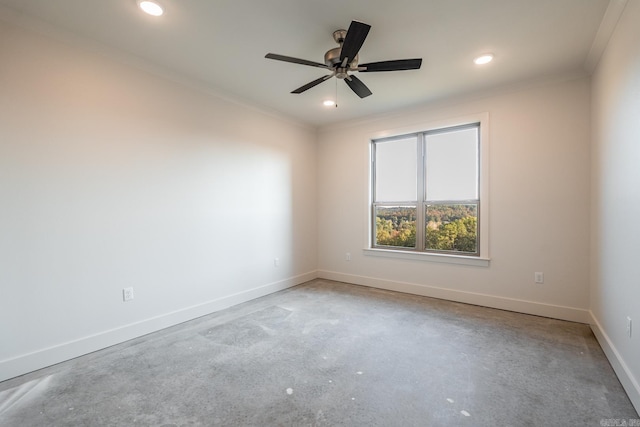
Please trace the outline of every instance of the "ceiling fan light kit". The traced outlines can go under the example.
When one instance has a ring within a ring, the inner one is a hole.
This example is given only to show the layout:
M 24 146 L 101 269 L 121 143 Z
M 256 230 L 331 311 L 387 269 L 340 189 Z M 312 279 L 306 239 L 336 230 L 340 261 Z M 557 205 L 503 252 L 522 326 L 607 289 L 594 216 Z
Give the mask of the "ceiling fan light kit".
M 340 45 L 326 52 L 324 56 L 324 63 L 315 62 L 306 60 L 272 53 L 268 53 L 265 58 L 325 69 L 332 73 L 321 77 L 294 90 L 290 93 L 300 94 L 333 77 L 343 80 L 360 98 L 364 98 L 372 94 L 368 87 L 351 72 L 372 72 L 414 70 L 421 68 L 422 58 L 410 59 L 392 60 L 362 64 L 358 63 L 359 58 L 358 54 L 369 32 L 371 26 L 362 22 L 352 21 L 348 30 L 336 30 L 333 34 L 334 41 Z

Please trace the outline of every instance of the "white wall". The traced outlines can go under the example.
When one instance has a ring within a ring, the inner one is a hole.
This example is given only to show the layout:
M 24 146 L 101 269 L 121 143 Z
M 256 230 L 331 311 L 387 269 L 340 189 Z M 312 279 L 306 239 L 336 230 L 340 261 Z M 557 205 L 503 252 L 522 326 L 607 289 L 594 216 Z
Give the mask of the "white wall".
M 592 240 L 591 310 L 593 317 L 593 328 L 636 408 L 640 408 L 640 221 L 640 110 L 640 2 L 629 0 L 592 80 L 593 117 Z M 631 316 L 633 323 L 632 339 L 628 337 L 626 330 L 626 317 Z
M 585 78 L 568 79 L 528 86 L 488 96 L 448 103 L 324 129 L 319 134 L 318 156 L 319 214 L 319 275 L 323 277 L 530 313 L 586 322 L 588 318 L 589 296 L 589 184 L 590 162 L 589 139 L 589 80 Z M 368 158 L 368 138 L 375 133 L 484 112 L 489 114 L 490 174 L 490 214 L 489 249 L 491 261 L 488 268 L 366 256 L 363 252 L 367 238 Z M 533 284 L 535 271 L 544 272 L 544 285 Z M 345 261 L 346 252 L 351 252 L 352 261 Z
M 316 277 L 316 135 L 314 130 L 201 92 L 72 44 L 55 40 L 0 20 L 0 380 L 1 380 L 173 324 Z M 134 286 L 135 300 L 123 303 L 122 288 Z M 274 257 L 280 258 L 280 267 L 274 267 Z

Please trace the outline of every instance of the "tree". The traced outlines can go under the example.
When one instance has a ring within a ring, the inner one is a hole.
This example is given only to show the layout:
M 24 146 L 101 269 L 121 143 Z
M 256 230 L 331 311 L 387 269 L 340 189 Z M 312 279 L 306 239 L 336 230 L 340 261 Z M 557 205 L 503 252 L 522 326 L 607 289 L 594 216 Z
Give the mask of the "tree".
M 408 247 L 415 247 L 416 237 L 416 233 L 415 220 L 412 221 L 404 219 L 400 219 L 397 223 L 390 219 L 384 219 L 378 216 L 376 219 L 376 241 L 377 245 Z
M 425 245 L 427 250 L 436 250 L 475 253 L 477 249 L 477 218 L 475 205 L 430 205 L 427 210 L 426 239 Z M 414 248 L 416 244 L 416 212 L 415 207 L 408 207 L 386 207 L 378 209 L 376 217 L 376 244 L 381 246 L 408 247 Z
M 427 227 L 426 236 L 426 249 L 439 250 L 467 252 L 473 253 L 476 252 L 477 242 L 477 218 L 473 215 L 450 222 L 441 224 L 436 228 L 434 223 L 431 221 Z

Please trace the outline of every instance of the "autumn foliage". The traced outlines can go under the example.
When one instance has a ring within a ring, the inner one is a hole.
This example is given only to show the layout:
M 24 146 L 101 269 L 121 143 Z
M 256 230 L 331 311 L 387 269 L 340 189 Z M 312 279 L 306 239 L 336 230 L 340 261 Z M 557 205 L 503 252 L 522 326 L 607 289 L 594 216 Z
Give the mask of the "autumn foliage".
M 426 210 L 425 239 L 425 250 L 462 252 L 467 253 L 476 253 L 477 247 L 477 205 L 460 205 L 428 205 Z M 376 245 L 410 248 L 416 248 L 416 207 L 378 207 L 376 214 Z

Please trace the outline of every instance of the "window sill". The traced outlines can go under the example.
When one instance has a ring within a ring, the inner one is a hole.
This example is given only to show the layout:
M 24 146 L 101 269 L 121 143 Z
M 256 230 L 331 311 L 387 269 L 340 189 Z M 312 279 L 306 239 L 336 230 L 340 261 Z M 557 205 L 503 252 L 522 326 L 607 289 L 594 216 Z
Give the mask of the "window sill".
M 488 267 L 490 263 L 490 259 L 486 258 L 471 256 L 427 253 L 397 250 L 379 249 L 365 248 L 363 252 L 365 256 L 370 256 L 391 258 L 422 261 L 429 262 L 434 262 L 473 266 Z

